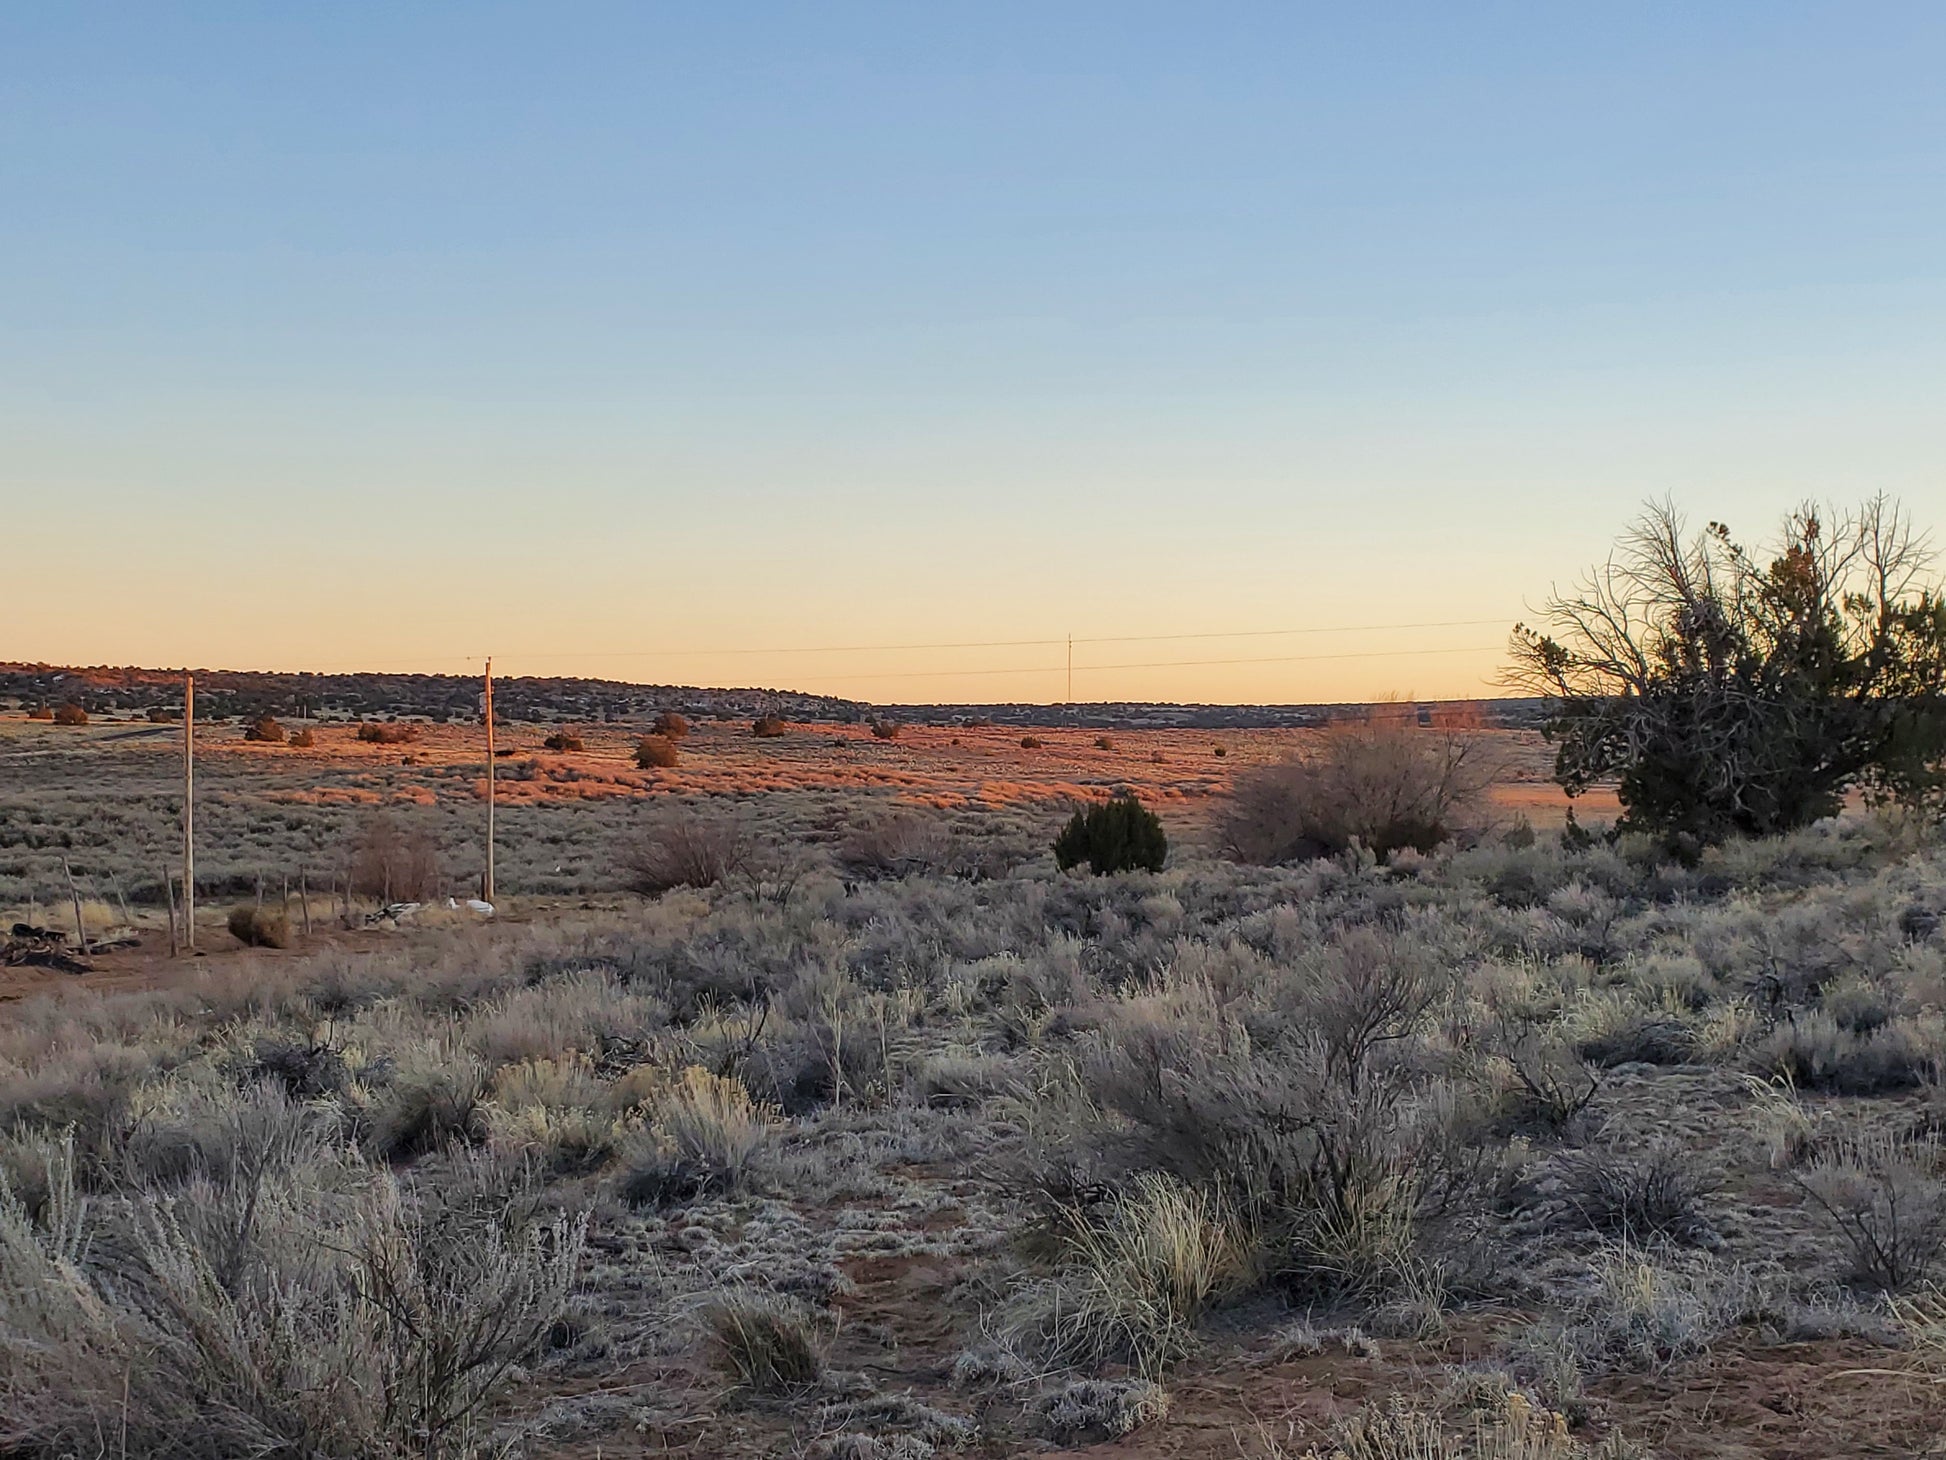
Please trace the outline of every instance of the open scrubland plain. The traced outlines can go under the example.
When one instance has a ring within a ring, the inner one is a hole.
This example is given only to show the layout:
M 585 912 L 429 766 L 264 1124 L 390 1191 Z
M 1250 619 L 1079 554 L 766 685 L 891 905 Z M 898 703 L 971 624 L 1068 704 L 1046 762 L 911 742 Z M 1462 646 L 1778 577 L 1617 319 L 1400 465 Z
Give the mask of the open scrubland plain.
M 872 1460 L 1043 1453 L 1369 1460 L 1914 1456 L 1936 1453 L 1945 1410 L 1946 852 L 1932 831 L 1860 816 L 1671 863 L 1645 843 L 1564 835 L 1536 740 L 1496 738 L 1509 772 L 1487 826 L 1438 852 L 1255 867 L 1227 859 L 1212 828 L 1238 768 L 1303 748 L 1304 732 L 1117 732 L 975 728 L 695 727 L 672 768 L 636 769 L 637 729 L 588 728 L 579 750 L 545 751 L 547 726 L 503 731 L 498 920 L 429 912 L 371 925 L 373 847 L 422 846 L 399 863 L 435 892 L 472 890 L 481 828 L 479 729 L 436 726 L 384 747 L 324 724 L 306 749 L 209 730 L 199 758 L 205 957 L 167 959 L 159 879 L 175 845 L 177 726 L 0 722 L 0 902 L 51 923 L 66 909 L 65 854 L 92 924 L 133 921 L 144 941 L 79 974 L 0 969 L 0 1456 L 812 1456 Z M 1160 810 L 1172 842 L 1166 869 L 1101 877 L 1057 870 L 1047 848 L 1069 805 L 1121 787 Z M 314 930 L 244 949 L 219 919 L 303 876 Z

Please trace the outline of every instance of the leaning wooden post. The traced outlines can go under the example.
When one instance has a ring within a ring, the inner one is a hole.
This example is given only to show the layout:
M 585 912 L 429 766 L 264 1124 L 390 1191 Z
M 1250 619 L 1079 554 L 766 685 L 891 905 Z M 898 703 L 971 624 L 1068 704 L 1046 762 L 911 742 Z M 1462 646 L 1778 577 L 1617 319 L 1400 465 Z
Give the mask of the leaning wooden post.
M 312 930 L 311 917 L 308 902 L 307 871 L 300 867 L 299 884 L 299 893 L 302 922 L 304 934 L 308 937 Z
M 171 875 L 165 865 L 162 871 L 162 883 L 165 896 L 165 906 L 170 944 L 170 957 L 176 957 L 179 951 L 178 930 L 174 883 Z
M 89 951 L 78 888 L 67 857 L 63 855 L 61 860 L 64 873 L 69 886 L 73 916 L 75 924 L 77 945 L 81 954 L 85 956 Z

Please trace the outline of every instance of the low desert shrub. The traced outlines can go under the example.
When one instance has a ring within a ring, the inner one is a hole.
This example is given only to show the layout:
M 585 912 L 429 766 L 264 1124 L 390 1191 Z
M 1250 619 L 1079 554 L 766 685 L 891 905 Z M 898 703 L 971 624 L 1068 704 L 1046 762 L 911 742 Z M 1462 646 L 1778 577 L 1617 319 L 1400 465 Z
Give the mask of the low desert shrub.
M 89 716 L 87 711 L 77 704 L 71 702 L 63 704 L 49 716 L 55 724 L 65 726 L 82 726 L 89 723 Z
M 1422 1222 L 1440 1207 L 1464 1208 L 1475 1177 L 1469 1126 L 1476 1114 L 1461 1090 L 1432 1076 L 1414 1054 L 1412 1037 L 1437 989 L 1433 950 L 1401 936 L 1362 930 L 1317 953 L 1283 979 L 1260 984 L 1245 1007 L 1225 1007 L 1208 988 L 1189 985 L 1124 1000 L 1108 1009 L 1083 1050 L 1080 1079 L 1094 1101 L 1130 1124 L 1119 1145 L 1127 1160 L 1167 1171 L 1216 1193 L 1261 1234 L 1273 1265 L 1288 1283 L 1330 1296 L 1384 1293 L 1421 1268 Z
M 898 738 L 903 728 L 899 722 L 886 718 L 873 718 L 867 722 L 874 739 L 891 740 Z
M 762 715 L 753 722 L 751 730 L 752 735 L 759 738 L 777 738 L 785 735 L 787 727 L 782 718 L 774 715 Z
M 805 1389 L 819 1381 L 824 1369 L 824 1341 L 815 1313 L 797 1299 L 751 1288 L 736 1288 L 715 1295 L 704 1304 L 700 1314 L 712 1353 L 720 1365 L 744 1387 L 759 1394 L 780 1394 Z
M 662 1206 L 708 1194 L 721 1194 L 741 1189 L 747 1182 L 754 1159 L 775 1135 L 777 1112 L 754 1102 L 741 1082 L 692 1066 L 685 1069 L 670 1088 L 647 1103 L 648 1125 L 624 1145 L 618 1188 L 623 1199 L 636 1206 Z
M 1060 869 L 1067 872 L 1085 861 L 1097 876 L 1133 870 L 1161 871 L 1167 857 L 1167 839 L 1159 818 L 1141 804 L 1133 794 L 1121 793 L 1102 803 L 1075 812 L 1055 842 L 1053 851 Z
M 1589 1376 L 1612 1372 L 1655 1372 L 1702 1353 L 1735 1328 L 1774 1317 L 1778 1304 L 1773 1284 L 1749 1272 L 1689 1263 L 1678 1268 L 1647 1259 L 1631 1249 L 1605 1251 L 1595 1265 L 1593 1290 L 1577 1299 L 1566 1314 L 1534 1325 L 1514 1341 L 1517 1365 L 1552 1373 Z
M 27 711 L 27 719 L 41 721 L 52 721 L 55 717 L 55 712 L 53 708 L 43 703 L 37 703 Z
M 285 743 L 288 734 L 282 724 L 269 715 L 263 715 L 252 720 L 246 725 L 243 736 L 244 741 L 279 744 Z
M 680 752 L 674 740 L 662 734 L 654 734 L 640 738 L 635 751 L 635 764 L 639 770 L 674 768 L 680 761 Z
M 1316 756 L 1242 770 L 1216 828 L 1225 854 L 1245 862 L 1272 864 L 1342 854 L 1355 842 L 1382 859 L 1405 847 L 1426 853 L 1452 837 L 1477 815 L 1496 773 L 1481 739 L 1456 731 L 1422 730 L 1398 721 L 1338 725 L 1326 732 Z
M 1799 1089 L 1837 1094 L 1866 1095 L 1898 1092 L 1920 1086 L 1945 1052 L 1909 1020 L 1894 1020 L 1861 1034 L 1845 1027 L 1826 1010 L 1803 1011 L 1771 1028 L 1750 1047 L 1749 1060 L 1759 1074 L 1783 1076 Z
M 378 744 L 398 744 L 411 742 L 418 738 L 419 726 L 411 723 L 388 723 L 360 721 L 356 731 L 357 739 L 362 742 Z
M 654 818 L 626 854 L 629 887 L 645 895 L 654 896 L 678 887 L 710 887 L 744 870 L 750 862 L 750 842 L 741 825 L 726 815 L 710 815 L 686 809 L 673 809 Z
M 310 726 L 304 726 L 297 732 L 289 737 L 288 743 L 290 747 L 300 749 L 314 748 L 316 744 L 316 739 L 314 731 Z
M 1116 748 L 1114 740 L 1108 736 L 1098 736 L 1093 743 L 1095 749 L 1103 751 L 1112 751 Z
M 564 728 L 547 736 L 543 742 L 544 749 L 554 752 L 582 752 L 585 748 L 583 738 L 575 731 Z
M 8 1191 L 0 1197 L 0 1452 L 29 1458 L 100 1452 L 191 1460 L 237 1460 L 269 1454 L 447 1460 L 477 1453 L 474 1423 L 556 1324 L 572 1292 L 586 1227 L 574 1217 L 538 1222 L 520 1201 L 481 1190 L 479 1201 L 440 1206 L 383 1174 L 321 1157 L 289 1168 L 263 1168 L 244 1181 L 198 1187 L 179 1200 L 138 1191 L 85 1202 L 76 1196 L 71 1165 L 58 1166 L 44 1220 L 34 1221 Z
M 487 1070 L 475 1055 L 429 1043 L 411 1050 L 397 1062 L 384 1086 L 376 1093 L 368 1117 L 367 1144 L 380 1158 L 404 1161 L 452 1142 L 473 1143 L 485 1135 L 482 1105 L 488 1089 Z
M 651 733 L 673 742 L 685 738 L 690 732 L 690 724 L 684 716 L 677 712 L 664 710 L 657 715 L 651 726 Z
M 1031 735 L 1021 736 L 1020 743 L 1021 748 L 1031 750 L 1042 748 L 1045 743 L 1042 738 Z
M 1516 1391 L 1499 1395 L 1490 1412 L 1475 1415 L 1458 1427 L 1413 1406 L 1400 1394 L 1383 1405 L 1372 1405 L 1339 1426 L 1327 1451 L 1309 1450 L 1304 1460 L 1354 1460 L 1632 1460 L 1643 1453 L 1613 1435 L 1592 1450 L 1573 1439 L 1565 1414 L 1537 1408 Z
M 1636 1241 L 1658 1236 L 1686 1243 L 1706 1243 L 1716 1236 L 1701 1209 L 1701 1200 L 1716 1188 L 1720 1179 L 1686 1148 L 1669 1141 L 1658 1141 L 1639 1153 L 1593 1148 L 1568 1153 L 1559 1160 L 1560 1190 L 1559 1202 L 1564 1219 L 1594 1231 Z
M 1040 1398 L 1034 1409 L 1039 1433 L 1067 1448 L 1118 1439 L 1167 1416 L 1170 1396 L 1158 1385 L 1146 1379 L 1085 1379 L 1074 1381 Z
M 1946 1148 L 1937 1137 L 1907 1135 L 1850 1122 L 1837 1131 L 1822 1133 L 1809 1160 L 1791 1175 L 1799 1188 L 1845 1241 L 1849 1257 L 1848 1279 L 1859 1285 L 1898 1294 L 1924 1282 L 1946 1255 Z
M 281 911 L 252 905 L 235 907 L 228 916 L 227 925 L 230 933 L 246 946 L 284 949 L 290 946 L 291 934 L 288 920 Z

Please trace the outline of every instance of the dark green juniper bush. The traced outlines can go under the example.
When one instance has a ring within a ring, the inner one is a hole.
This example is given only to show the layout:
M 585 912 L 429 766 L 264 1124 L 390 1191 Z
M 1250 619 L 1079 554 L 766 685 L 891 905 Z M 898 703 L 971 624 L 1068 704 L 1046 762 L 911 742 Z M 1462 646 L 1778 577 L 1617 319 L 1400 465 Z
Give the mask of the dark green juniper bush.
M 1837 813 L 1848 790 L 1861 789 L 1876 802 L 1937 811 L 1946 792 L 1946 613 L 1927 543 L 1896 504 L 1880 496 L 1849 515 L 1802 507 L 1788 517 L 1768 560 L 1746 551 L 1719 522 L 1692 537 L 1671 505 L 1652 507 L 1573 594 L 1550 599 L 1542 628 L 1515 628 L 1511 683 L 1556 701 L 1557 777 L 1572 796 L 1597 781 L 1618 778 L 1624 829 L 1643 829 L 1689 849 L 1740 835 L 1775 835 Z
M 1167 839 L 1159 818 L 1130 793 L 1119 793 L 1106 802 L 1076 811 L 1055 842 L 1054 850 L 1058 866 L 1065 872 L 1086 861 L 1094 873 L 1103 875 L 1130 870 L 1161 871 L 1167 856 Z

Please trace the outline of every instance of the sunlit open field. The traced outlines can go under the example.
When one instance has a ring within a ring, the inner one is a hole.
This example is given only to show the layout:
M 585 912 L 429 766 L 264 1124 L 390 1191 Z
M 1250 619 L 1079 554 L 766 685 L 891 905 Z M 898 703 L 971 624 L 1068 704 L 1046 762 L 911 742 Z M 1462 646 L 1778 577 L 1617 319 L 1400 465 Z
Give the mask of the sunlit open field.
M 908 725 L 888 741 L 861 725 L 792 725 L 777 739 L 756 739 L 747 722 L 694 724 L 674 769 L 638 770 L 633 753 L 646 726 L 575 726 L 583 751 L 549 752 L 542 743 L 558 726 L 511 726 L 500 730 L 497 769 L 499 891 L 539 900 L 613 892 L 623 885 L 618 856 L 644 812 L 668 798 L 713 798 L 782 833 L 831 837 L 876 808 L 907 805 L 1038 829 L 1074 804 L 1128 788 L 1157 809 L 1179 839 L 1202 841 L 1209 810 L 1241 768 L 1300 751 L 1315 732 L 1037 729 Z M 220 897 L 300 877 L 324 889 L 341 870 L 359 826 L 375 812 L 430 829 L 440 842 L 448 891 L 475 891 L 483 864 L 485 753 L 482 727 L 427 724 L 406 745 L 367 744 L 346 724 L 314 724 L 314 748 L 248 743 L 238 723 L 199 729 L 198 881 Z M 25 912 L 68 895 L 60 858 L 67 855 L 88 900 L 160 911 L 163 868 L 178 866 L 181 793 L 181 727 L 119 721 L 64 728 L 13 716 L 0 718 L 0 911 Z M 1482 732 L 1507 770 L 1493 797 L 1502 818 L 1558 827 L 1568 803 L 1548 777 L 1550 750 L 1534 732 Z M 1613 819 L 1613 796 L 1597 789 L 1581 800 L 1583 820 Z

